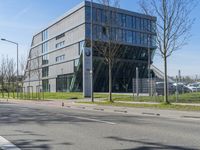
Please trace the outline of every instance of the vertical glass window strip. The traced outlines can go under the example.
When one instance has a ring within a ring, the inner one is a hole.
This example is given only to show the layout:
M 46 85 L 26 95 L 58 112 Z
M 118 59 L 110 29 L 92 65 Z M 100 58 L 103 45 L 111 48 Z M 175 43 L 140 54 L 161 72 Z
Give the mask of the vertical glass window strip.
M 140 28 L 141 30 L 145 30 L 144 27 L 144 19 L 142 18 L 140 18 Z
M 138 32 L 136 32 L 136 44 L 140 44 L 141 43 L 140 40 L 141 42 L 140 37 L 140 33 Z
M 91 7 L 86 7 L 85 11 L 86 15 L 85 13 L 86 17 L 86 21 L 91 21 Z
M 86 38 L 90 38 L 91 32 L 91 25 L 90 24 L 86 24 Z
M 126 37 L 126 30 L 123 30 L 123 42 L 127 42 Z
M 141 43 L 139 43 L 143 45 L 144 43 L 144 34 L 142 33 L 140 33 L 140 37 Z
M 92 12 L 93 10 L 92 14 L 93 12 L 93 21 L 96 22 L 97 22 L 97 13 L 96 8 L 93 7 Z
M 42 44 L 42 53 L 44 53 L 48 52 L 48 42 L 46 42 Z
M 122 34 L 122 29 L 117 29 L 116 32 L 117 32 L 116 35 L 116 39 L 118 42 L 122 42 L 123 39 L 121 38 L 123 37 Z
M 120 26 L 122 26 L 122 14 L 118 13 L 116 15 L 117 24 Z
M 97 40 L 101 40 L 102 38 L 102 26 L 98 25 L 97 26 Z
M 102 23 L 102 10 L 101 9 L 97 9 L 97 22 Z
M 79 54 L 80 56 L 83 50 L 85 41 L 84 43 L 84 41 L 83 41 L 82 40 L 79 44 Z
M 49 67 L 43 67 L 42 70 L 42 77 L 47 77 L 49 73 Z
M 126 27 L 131 28 L 132 28 L 132 25 L 133 21 L 132 20 L 132 16 L 128 16 L 130 15 L 126 16 Z
M 122 14 L 122 23 L 123 27 L 124 27 L 128 26 L 126 24 L 126 15 L 124 14 Z
M 139 30 L 141 29 L 141 23 L 140 18 L 137 17 L 136 20 L 136 29 Z
M 44 41 L 48 39 L 48 31 L 46 30 L 45 29 L 42 33 L 42 41 Z
M 106 22 L 106 18 L 108 13 L 106 12 L 108 11 L 103 10 L 102 13 L 102 22 L 100 22 L 105 24 Z
M 49 60 L 49 55 L 47 54 L 48 55 L 43 55 L 42 58 L 42 65 L 44 65 L 48 64 Z
M 134 31 L 132 34 L 132 43 L 135 44 L 136 44 L 136 35 Z
M 116 41 L 116 28 L 112 28 L 111 37 L 112 40 L 115 41 Z
M 137 28 L 136 27 L 136 18 L 134 16 L 132 19 L 132 22 L 133 20 L 132 25 L 133 29 Z
M 143 19 L 143 25 L 144 31 L 150 32 L 149 31 L 151 30 L 148 30 L 148 20 L 147 19 Z
M 93 39 L 97 39 L 97 25 L 93 25 Z
M 116 25 L 117 24 L 116 17 L 116 13 L 112 11 L 111 14 L 111 16 L 112 24 Z
M 151 31 L 155 33 L 156 31 L 156 25 L 155 21 L 151 21 Z
M 148 32 L 151 32 L 151 22 L 148 18 L 147 23 Z
M 148 43 L 148 35 L 147 34 L 143 34 L 144 38 L 144 45 L 149 46 Z
M 127 43 L 133 44 L 132 43 L 132 39 L 133 39 L 132 35 L 132 31 L 128 31 L 127 29 L 126 34 L 126 39 Z

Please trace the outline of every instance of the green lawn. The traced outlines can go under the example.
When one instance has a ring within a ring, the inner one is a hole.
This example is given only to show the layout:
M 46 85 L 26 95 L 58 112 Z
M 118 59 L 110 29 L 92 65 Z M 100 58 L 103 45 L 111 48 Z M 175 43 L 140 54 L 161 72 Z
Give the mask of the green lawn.
M 142 96 L 136 97 L 136 95 L 133 99 L 133 95 L 115 94 L 113 94 L 113 100 L 116 101 L 130 101 L 149 102 L 163 102 L 163 96 L 151 96 L 153 97 L 146 96 Z M 60 99 L 64 100 L 71 99 L 82 99 L 83 97 L 83 96 L 82 92 L 69 92 L 71 93 L 64 92 L 50 93 L 46 92 L 45 94 L 44 92 L 44 99 L 48 100 L 51 99 L 56 99 L 56 100 Z M 192 93 L 182 94 L 178 96 L 178 100 L 177 102 L 186 103 L 200 103 L 200 94 L 199 92 L 197 93 Z M 29 96 L 28 94 L 19 94 L 20 98 L 23 99 L 38 99 L 38 97 L 35 92 Z M 108 98 L 108 94 L 98 93 L 94 93 L 94 97 L 97 98 L 104 98 L 106 101 Z M 176 102 L 176 97 L 176 95 L 172 95 L 168 97 L 171 103 Z M 15 92 L 13 97 L 13 93 L 10 93 L 9 98 L 15 98 L 17 94 Z M 9 94 L 5 93 L 4 93 L 4 98 L 7 98 Z M 42 99 L 43 99 L 43 95 L 41 92 L 40 97 Z M 2 98 L 2 93 L 0 93 L 0 97 Z
M 20 100 L 21 99 L 38 99 L 39 96 L 41 100 L 42 98 L 43 100 L 43 96 L 45 100 L 55 99 L 57 100 L 61 99 L 59 100 L 78 99 L 82 99 L 83 97 L 83 93 L 81 92 L 63 92 L 51 93 L 47 92 L 45 93 L 40 93 L 40 96 L 35 93 L 29 94 L 25 94 L 19 93 Z M 1 92 L 0 94 L 0 98 L 17 98 L 17 94 L 15 92 L 13 96 L 13 93 L 10 93 L 8 96 L 8 93 L 4 93 L 4 97 Z M 108 94 L 104 94 L 94 93 L 94 97 L 97 98 L 105 98 L 105 100 L 108 96 Z
M 132 104 L 128 103 L 121 103 L 117 102 L 111 103 L 107 101 L 103 101 L 105 102 L 93 102 L 95 103 L 89 102 L 78 102 L 76 103 L 89 104 L 94 104 L 106 106 L 112 106 L 123 107 L 127 107 L 144 108 L 150 108 L 157 109 L 172 110 L 189 111 L 200 111 L 200 106 L 195 106 L 183 105 L 167 104 L 162 103 L 158 104 L 136 104 L 130 103 Z
M 164 97 L 162 96 L 142 96 L 136 97 L 135 95 L 134 99 L 132 95 L 113 95 L 113 100 L 116 101 L 131 101 L 148 102 L 163 102 Z M 190 93 L 182 94 L 178 95 L 177 101 L 176 99 L 176 95 L 173 95 L 169 96 L 169 100 L 172 104 L 173 102 L 188 103 L 200 103 L 200 95 L 199 91 L 198 93 L 194 92 L 196 93 Z

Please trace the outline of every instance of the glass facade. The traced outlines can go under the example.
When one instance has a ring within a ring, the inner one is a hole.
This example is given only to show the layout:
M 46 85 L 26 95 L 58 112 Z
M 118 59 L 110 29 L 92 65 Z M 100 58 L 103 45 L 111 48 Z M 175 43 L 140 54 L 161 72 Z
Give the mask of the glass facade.
M 134 45 L 142 45 L 147 46 L 156 47 L 156 43 L 154 41 L 156 36 L 155 31 L 155 21 L 149 20 L 151 19 L 142 18 L 138 17 L 111 11 L 110 13 L 102 10 L 104 9 L 97 8 L 93 8 L 93 24 L 94 22 L 93 29 L 93 36 L 94 40 L 101 40 L 105 41 L 109 39 L 111 39 L 114 41 L 116 41 Z M 90 38 L 91 26 L 89 23 L 86 23 L 86 38 Z M 90 7 L 86 7 L 86 21 L 90 22 Z M 109 27 L 105 24 L 109 15 L 111 27 Z M 148 37 L 150 38 L 149 42 L 148 44 L 148 40 L 147 36 Z
M 67 74 L 63 75 L 59 75 L 56 79 L 56 91 L 59 92 L 69 92 L 70 90 L 70 86 L 72 81 L 73 75 L 71 74 L 65 75 Z

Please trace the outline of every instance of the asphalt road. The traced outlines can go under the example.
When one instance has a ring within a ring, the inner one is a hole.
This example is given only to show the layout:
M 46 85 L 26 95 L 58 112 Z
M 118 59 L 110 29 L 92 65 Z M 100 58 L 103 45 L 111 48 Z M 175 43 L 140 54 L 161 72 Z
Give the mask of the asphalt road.
M 200 119 L 175 119 L 163 118 L 159 116 L 136 116 L 118 113 L 107 113 L 99 111 L 73 110 L 75 109 L 38 106 L 0 103 L 0 136 L 14 144 L 19 148 L 23 150 L 41 150 L 116 150 L 155 150 L 159 149 L 170 150 L 193 150 L 200 149 Z

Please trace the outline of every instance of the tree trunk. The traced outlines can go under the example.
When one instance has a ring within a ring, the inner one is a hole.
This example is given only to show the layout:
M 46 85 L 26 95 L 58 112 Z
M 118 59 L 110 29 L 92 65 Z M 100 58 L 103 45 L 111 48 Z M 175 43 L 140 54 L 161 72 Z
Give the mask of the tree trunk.
M 112 102 L 113 102 L 112 97 L 112 66 L 110 60 L 109 63 L 109 101 Z
M 168 57 L 164 56 L 164 102 L 167 104 L 169 104 L 168 97 L 168 84 L 167 71 L 167 58 Z

